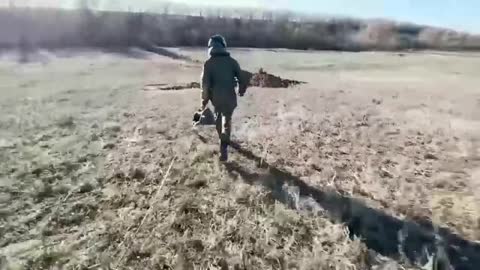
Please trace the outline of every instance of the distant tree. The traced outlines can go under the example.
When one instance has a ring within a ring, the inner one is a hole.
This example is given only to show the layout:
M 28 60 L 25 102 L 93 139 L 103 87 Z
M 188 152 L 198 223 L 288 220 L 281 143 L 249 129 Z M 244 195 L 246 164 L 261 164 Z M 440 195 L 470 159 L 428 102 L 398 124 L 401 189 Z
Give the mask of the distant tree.
M 170 14 L 171 4 L 169 3 L 165 3 L 163 7 L 163 13 L 161 14 L 165 15 L 169 15 Z
M 32 51 L 33 51 L 33 46 L 30 40 L 24 35 L 22 35 L 19 41 L 19 45 L 18 43 L 20 57 L 19 61 L 23 63 L 29 62 L 28 61 L 28 60 Z
M 132 14 L 128 14 L 127 21 L 127 39 L 126 41 L 128 46 L 133 46 L 144 45 L 142 44 L 138 44 L 141 43 L 141 38 L 143 37 L 144 23 L 144 14 L 142 13 L 130 13 Z
M 104 27 L 101 14 L 97 14 L 91 9 L 97 7 L 98 1 L 78 0 L 77 6 L 80 10 L 81 17 L 80 28 L 79 28 L 81 43 L 84 45 L 92 46 L 96 46 L 101 45 L 102 41 L 103 35 L 102 31 Z
M 76 5 L 78 9 L 83 10 L 87 10 L 89 9 L 89 5 L 88 0 L 77 0 L 77 4 Z
M 480 49 L 480 36 L 467 36 L 465 41 L 464 46 L 468 49 Z
M 227 18 L 233 18 L 234 14 L 232 10 L 230 9 L 222 9 L 222 17 Z
M 269 11 L 264 11 L 262 15 L 263 20 L 270 21 L 274 20 L 273 19 L 273 12 Z
M 275 20 L 281 22 L 286 22 L 290 21 L 291 16 L 292 18 L 292 13 L 290 12 L 280 12 L 282 13 L 278 13 L 275 17 Z
M 426 28 L 420 32 L 418 39 L 420 43 L 424 45 L 426 47 L 435 48 L 439 47 L 442 42 L 442 36 L 443 34 L 441 30 L 427 27 L 428 28 Z
M 395 34 L 394 27 L 393 23 L 383 22 L 369 22 L 366 27 L 357 33 L 356 37 L 356 41 L 363 47 L 375 49 L 392 49 L 398 46 L 398 41 Z

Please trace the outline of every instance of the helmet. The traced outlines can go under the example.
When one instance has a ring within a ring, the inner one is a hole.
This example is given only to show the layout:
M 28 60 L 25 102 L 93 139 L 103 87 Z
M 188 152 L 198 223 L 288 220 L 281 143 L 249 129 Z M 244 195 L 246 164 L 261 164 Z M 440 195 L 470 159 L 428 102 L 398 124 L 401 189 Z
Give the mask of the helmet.
M 219 45 L 224 48 L 228 47 L 225 39 L 223 36 L 216 34 L 218 35 L 215 35 L 210 38 L 208 43 L 208 47 L 211 48 L 215 46 L 219 46 Z

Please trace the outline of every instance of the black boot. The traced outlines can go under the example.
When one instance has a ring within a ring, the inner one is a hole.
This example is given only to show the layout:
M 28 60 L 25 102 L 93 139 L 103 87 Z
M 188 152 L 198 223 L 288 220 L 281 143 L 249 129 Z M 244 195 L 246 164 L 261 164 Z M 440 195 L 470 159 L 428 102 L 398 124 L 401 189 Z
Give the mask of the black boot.
M 219 160 L 223 162 L 227 161 L 228 159 L 228 143 L 226 142 L 221 142 L 220 145 L 220 155 Z

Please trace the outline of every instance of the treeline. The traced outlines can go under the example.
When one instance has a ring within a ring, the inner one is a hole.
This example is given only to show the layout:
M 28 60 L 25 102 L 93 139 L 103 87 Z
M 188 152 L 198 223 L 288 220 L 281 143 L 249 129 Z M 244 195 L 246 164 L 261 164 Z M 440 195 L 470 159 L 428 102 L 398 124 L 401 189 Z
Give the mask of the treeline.
M 152 46 L 205 46 L 209 37 L 218 32 L 226 37 L 230 47 L 279 48 L 352 51 L 373 50 L 435 49 L 442 50 L 480 50 L 480 37 L 444 29 L 408 24 L 401 24 L 385 21 L 370 21 L 350 19 L 331 19 L 308 21 L 290 20 L 286 17 L 247 18 L 241 17 L 235 18 L 217 15 L 202 16 L 145 13 L 93 11 L 86 8 L 76 10 L 11 8 L 0 10 L 0 47 L 14 47 L 27 49 L 35 47 L 54 48 L 79 47 L 122 47 L 135 46 L 145 48 Z

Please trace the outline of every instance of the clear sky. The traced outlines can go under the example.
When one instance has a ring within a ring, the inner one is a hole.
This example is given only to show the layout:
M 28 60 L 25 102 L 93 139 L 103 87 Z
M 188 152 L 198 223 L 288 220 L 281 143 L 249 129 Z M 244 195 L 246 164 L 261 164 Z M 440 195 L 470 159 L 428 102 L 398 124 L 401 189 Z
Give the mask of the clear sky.
M 287 9 L 300 12 L 315 13 L 326 15 L 339 15 L 363 18 L 383 18 L 452 28 L 480 34 L 480 0 L 172 0 L 169 2 L 175 2 L 196 5 L 221 6 L 252 7 L 271 9 Z M 100 6 L 108 6 L 112 5 L 125 6 L 137 6 L 142 9 L 147 9 L 161 4 L 164 0 L 89 0 L 92 2 L 101 2 Z M 53 6 L 71 7 L 74 3 L 78 3 L 80 0 L 0 0 L 0 4 L 6 4 L 12 1 L 20 5 Z
M 204 3 L 213 4 L 221 2 L 230 2 L 230 5 L 238 5 L 268 7 L 275 8 L 288 9 L 296 11 L 332 15 L 344 15 L 365 18 L 385 18 L 403 21 L 440 26 L 449 27 L 457 29 L 480 33 L 480 0 L 227 0 L 223 1 L 213 0 L 175 0 L 178 2 L 199 3 Z

